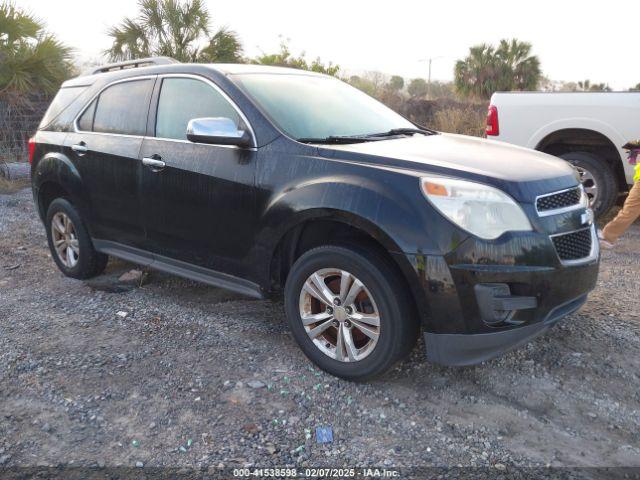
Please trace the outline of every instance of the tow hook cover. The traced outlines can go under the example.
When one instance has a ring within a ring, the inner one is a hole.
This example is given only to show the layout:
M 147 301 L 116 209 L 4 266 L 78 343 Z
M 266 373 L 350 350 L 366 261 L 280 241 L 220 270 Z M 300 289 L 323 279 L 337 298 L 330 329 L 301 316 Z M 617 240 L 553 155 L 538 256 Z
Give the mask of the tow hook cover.
M 518 310 L 537 308 L 537 298 L 529 296 L 512 296 L 508 284 L 494 283 L 496 284 L 478 284 L 474 288 L 479 309 L 482 319 L 487 325 L 495 326 L 506 321 Z

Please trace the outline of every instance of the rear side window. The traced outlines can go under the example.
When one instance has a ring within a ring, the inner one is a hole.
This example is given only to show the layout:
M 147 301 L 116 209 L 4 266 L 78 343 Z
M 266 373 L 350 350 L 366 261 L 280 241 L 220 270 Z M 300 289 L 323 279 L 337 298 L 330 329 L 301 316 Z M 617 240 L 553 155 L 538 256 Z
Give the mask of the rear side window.
M 61 88 L 55 96 L 41 121 L 39 129 L 47 126 L 57 117 L 82 93 L 89 87 L 86 86 L 79 86 L 75 87 L 69 87 Z
M 163 80 L 159 97 L 156 121 L 155 137 L 174 139 L 186 139 L 186 132 L 188 121 L 195 118 L 210 117 L 224 117 L 229 118 L 239 126 L 240 122 L 239 114 L 226 98 L 211 86 L 199 80 L 188 78 L 167 78 Z
M 79 130 L 84 131 L 93 131 L 93 124 L 95 109 L 97 102 L 96 98 L 84 112 L 78 121 L 78 126 Z
M 153 83 L 150 79 L 123 82 L 113 85 L 105 89 L 98 98 L 93 121 L 93 132 L 135 135 L 145 135 L 149 100 Z M 84 114 L 82 120 L 87 124 L 90 120 L 84 120 Z

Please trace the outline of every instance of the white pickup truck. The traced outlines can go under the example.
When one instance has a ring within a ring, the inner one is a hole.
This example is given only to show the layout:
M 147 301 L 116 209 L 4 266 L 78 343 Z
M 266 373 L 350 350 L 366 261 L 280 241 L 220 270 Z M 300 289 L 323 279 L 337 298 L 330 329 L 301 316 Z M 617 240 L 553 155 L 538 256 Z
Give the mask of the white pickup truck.
M 597 215 L 601 215 L 610 209 L 620 194 L 626 192 L 633 181 L 633 167 L 626 162 L 625 152 L 621 147 L 626 143 L 640 138 L 640 92 L 586 93 L 498 92 L 492 96 L 487 117 L 486 137 L 537 150 L 560 157 L 575 165 L 580 173 L 584 187 L 591 200 L 592 207 Z

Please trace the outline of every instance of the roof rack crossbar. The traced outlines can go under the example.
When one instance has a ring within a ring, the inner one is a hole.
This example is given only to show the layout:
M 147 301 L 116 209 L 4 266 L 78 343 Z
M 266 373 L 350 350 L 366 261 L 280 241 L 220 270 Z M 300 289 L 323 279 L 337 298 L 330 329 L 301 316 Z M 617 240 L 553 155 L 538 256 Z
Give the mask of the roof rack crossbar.
M 90 73 L 93 74 L 103 73 L 130 68 L 137 68 L 145 66 L 158 65 L 164 65 L 168 64 L 179 63 L 178 61 L 170 57 L 162 56 L 157 57 L 150 57 L 119 62 L 105 65 L 95 69 Z

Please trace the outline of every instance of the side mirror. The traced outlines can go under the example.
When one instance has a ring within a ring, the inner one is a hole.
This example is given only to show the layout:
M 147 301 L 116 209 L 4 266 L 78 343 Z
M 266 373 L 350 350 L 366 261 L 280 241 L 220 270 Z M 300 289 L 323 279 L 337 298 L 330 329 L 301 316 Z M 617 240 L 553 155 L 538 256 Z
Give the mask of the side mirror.
M 236 125 L 230 118 L 222 117 L 215 118 L 197 118 L 193 119 L 188 122 L 186 135 L 189 141 L 201 143 L 225 145 L 234 145 L 240 147 L 248 147 L 252 146 L 251 136 L 247 130 L 239 130 Z

